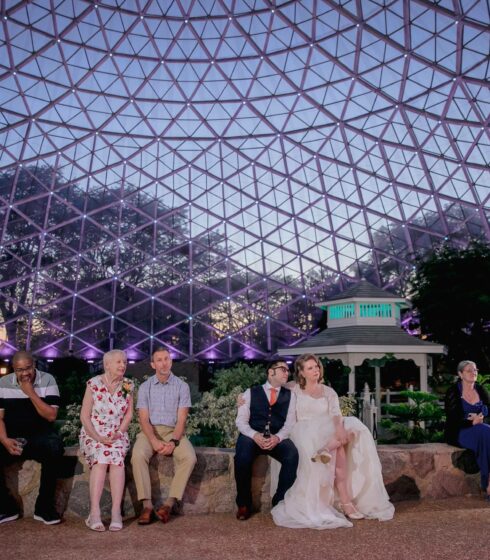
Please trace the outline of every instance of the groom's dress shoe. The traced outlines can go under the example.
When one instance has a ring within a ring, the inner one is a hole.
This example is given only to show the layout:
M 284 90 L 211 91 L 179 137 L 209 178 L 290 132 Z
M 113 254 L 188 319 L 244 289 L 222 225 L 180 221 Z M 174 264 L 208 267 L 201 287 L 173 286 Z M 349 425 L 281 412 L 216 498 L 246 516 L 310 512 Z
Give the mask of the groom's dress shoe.
M 244 506 L 240 506 L 237 511 L 236 518 L 241 521 L 244 521 L 250 518 L 250 511 L 248 507 Z
M 161 505 L 155 512 L 156 515 L 161 522 L 165 524 L 169 522 L 172 509 L 172 506 L 166 505 Z
M 152 508 L 147 507 L 145 508 L 144 508 L 140 515 L 138 519 L 138 524 L 141 525 L 149 525 L 153 519 L 153 515 L 154 513 Z

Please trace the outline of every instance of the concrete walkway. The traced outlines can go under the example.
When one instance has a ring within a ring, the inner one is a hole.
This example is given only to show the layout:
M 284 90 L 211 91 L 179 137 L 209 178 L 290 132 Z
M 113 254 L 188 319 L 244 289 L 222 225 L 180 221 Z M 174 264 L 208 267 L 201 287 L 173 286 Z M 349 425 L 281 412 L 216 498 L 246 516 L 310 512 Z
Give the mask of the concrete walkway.
M 61 525 L 48 527 L 31 519 L 23 519 L 0 526 L 0 555 L 3 560 L 26 558 L 33 560 L 119 560 L 123 559 L 146 560 L 198 560 L 219 559 L 227 560 L 270 559 L 313 560 L 428 559 L 482 559 L 487 557 L 490 540 L 490 505 L 481 498 L 454 498 L 440 501 L 402 502 L 396 505 L 395 520 L 383 523 L 363 520 L 355 523 L 355 528 L 320 531 L 283 529 L 275 526 L 269 515 L 257 514 L 246 522 L 237 522 L 231 514 L 189 515 L 175 518 L 167 525 L 155 523 L 147 527 L 139 527 L 133 519 L 126 521 L 124 530 L 118 533 L 95 533 L 88 530 L 77 518 L 69 517 Z

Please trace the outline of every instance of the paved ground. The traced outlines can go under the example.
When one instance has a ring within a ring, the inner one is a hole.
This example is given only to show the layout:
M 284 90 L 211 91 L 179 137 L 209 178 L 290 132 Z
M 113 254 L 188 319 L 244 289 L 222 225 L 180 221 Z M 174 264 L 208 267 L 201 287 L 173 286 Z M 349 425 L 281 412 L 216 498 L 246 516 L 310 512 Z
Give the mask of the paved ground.
M 167 525 L 155 523 L 147 527 L 139 527 L 133 519 L 126 521 L 124 530 L 118 533 L 95 533 L 88 530 L 78 518 L 67 518 L 62 525 L 48 527 L 31 519 L 24 519 L 0 526 L 0 559 L 5 560 L 26 558 L 32 560 L 119 560 L 129 558 L 137 560 L 197 560 L 220 559 L 226 560 L 265 559 L 318 560 L 423 559 L 482 560 L 490 558 L 490 505 L 478 498 L 460 498 L 437 501 L 405 502 L 397 504 L 395 518 L 392 522 L 358 521 L 353 529 L 340 529 L 321 531 L 277 528 L 268 515 L 257 514 L 246 522 L 237 522 L 231 514 L 220 514 L 176 517 Z

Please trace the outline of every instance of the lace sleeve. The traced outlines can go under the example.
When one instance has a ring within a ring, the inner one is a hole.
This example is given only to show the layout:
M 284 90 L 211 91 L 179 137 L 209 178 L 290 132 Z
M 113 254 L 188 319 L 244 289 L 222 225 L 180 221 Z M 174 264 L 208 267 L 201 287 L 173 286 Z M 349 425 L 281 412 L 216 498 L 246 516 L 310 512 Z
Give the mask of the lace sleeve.
M 328 402 L 329 408 L 329 412 L 331 416 L 342 416 L 338 395 L 332 388 L 325 386 L 324 388 L 324 392 Z

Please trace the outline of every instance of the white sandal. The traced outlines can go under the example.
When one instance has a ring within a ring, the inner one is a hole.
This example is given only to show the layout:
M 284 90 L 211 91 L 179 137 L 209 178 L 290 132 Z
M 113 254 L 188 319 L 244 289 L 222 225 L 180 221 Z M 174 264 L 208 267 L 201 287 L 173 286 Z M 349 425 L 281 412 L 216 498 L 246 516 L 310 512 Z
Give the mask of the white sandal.
M 100 519 L 91 521 L 90 515 L 85 521 L 86 526 L 93 531 L 98 532 L 104 532 L 106 529 L 104 525 Z
M 122 519 L 116 520 L 112 520 L 111 518 L 111 522 L 109 527 L 109 531 L 115 532 L 123 529 L 123 524 Z
M 343 514 L 350 519 L 354 520 L 358 520 L 366 518 L 365 517 L 355 506 L 352 502 L 349 502 L 344 504 L 340 503 L 340 508 Z M 352 513 L 347 513 L 346 510 L 347 507 L 350 507 L 353 511 L 350 512 Z

